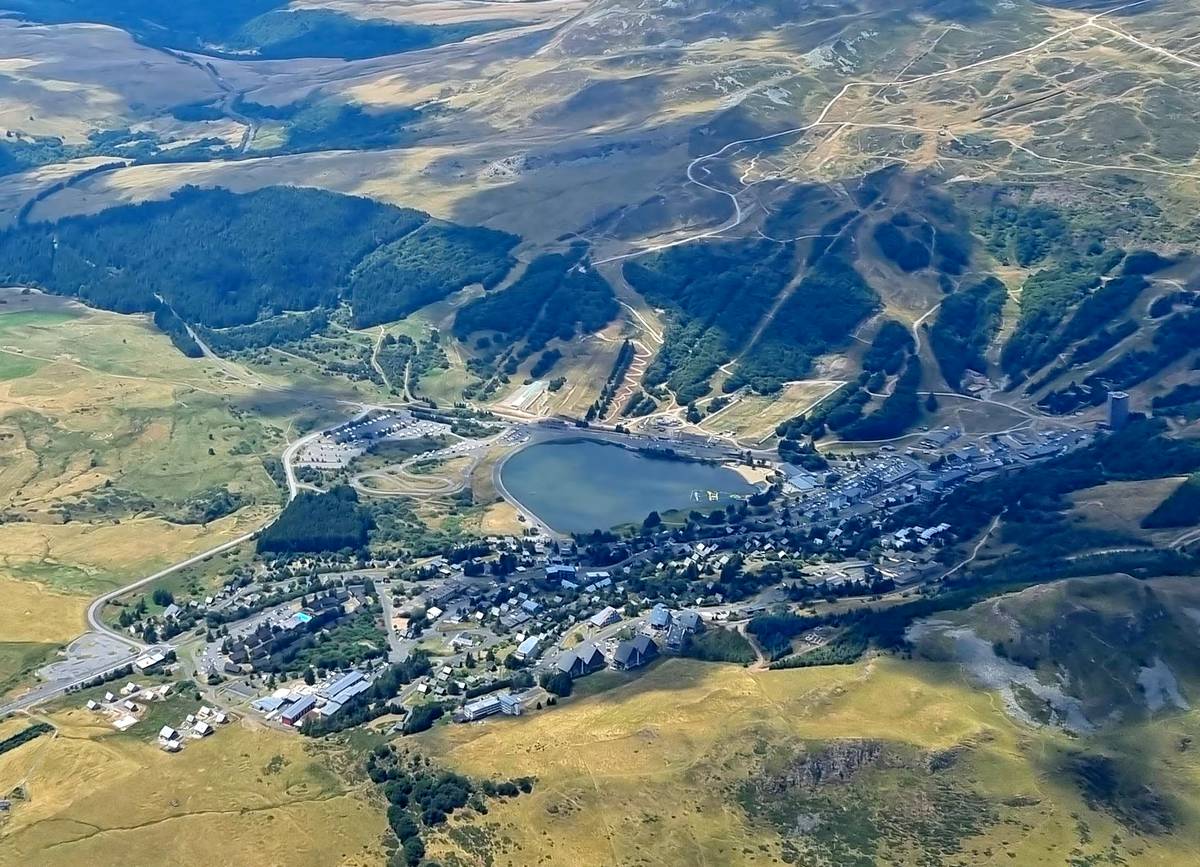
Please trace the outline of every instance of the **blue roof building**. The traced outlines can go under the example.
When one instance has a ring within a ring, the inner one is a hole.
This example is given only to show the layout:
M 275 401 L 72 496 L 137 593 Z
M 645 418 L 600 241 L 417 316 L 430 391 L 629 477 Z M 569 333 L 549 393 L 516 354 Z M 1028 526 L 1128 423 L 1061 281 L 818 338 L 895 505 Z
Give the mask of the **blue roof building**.
M 671 619 L 671 613 L 665 606 L 660 603 L 653 608 L 650 614 L 649 621 L 651 627 L 657 629 L 665 629 L 670 625 Z

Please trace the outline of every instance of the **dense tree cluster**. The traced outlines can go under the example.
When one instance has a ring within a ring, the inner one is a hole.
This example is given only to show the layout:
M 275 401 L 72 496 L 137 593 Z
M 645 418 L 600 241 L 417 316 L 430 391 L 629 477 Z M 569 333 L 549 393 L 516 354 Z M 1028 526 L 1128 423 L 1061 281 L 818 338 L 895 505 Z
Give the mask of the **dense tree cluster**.
M 877 224 L 873 232 L 873 237 L 883 254 L 905 272 L 911 272 L 927 268 L 932 260 L 930 248 L 933 240 L 933 228 L 929 223 L 902 212 L 893 216 L 890 221 Z
M 710 389 L 709 381 L 719 366 L 742 348 L 791 277 L 794 257 L 794 246 L 745 241 L 730 243 L 700 243 L 678 246 L 641 260 L 629 260 L 624 267 L 625 279 L 654 306 L 668 310 L 672 319 L 664 345 L 646 373 L 648 385 L 667 384 L 682 405 L 704 396 Z
M 838 430 L 842 438 L 849 441 L 877 441 L 895 438 L 909 430 L 921 417 L 922 407 L 918 392 L 923 374 L 920 359 L 912 352 L 915 348 L 910 339 L 907 345 L 907 356 L 902 373 L 898 376 L 891 391 L 879 407 L 867 415 L 844 424 L 831 416 L 830 426 Z
M 465 776 L 436 767 L 430 759 L 415 752 L 403 753 L 390 744 L 381 744 L 369 754 L 366 761 L 367 775 L 381 790 L 388 803 L 387 820 L 395 839 L 388 844 L 389 850 L 395 850 L 388 862 L 389 867 L 414 867 L 425 862 L 426 849 L 421 836 L 424 829 L 443 825 L 451 815 L 469 806 L 477 814 L 487 814 L 486 797 L 513 797 L 533 791 L 532 777 L 498 782 L 488 780 L 478 783 Z
M 199 358 L 203 356 L 203 350 L 186 325 L 174 312 L 169 306 L 160 303 L 154 309 L 152 320 L 155 326 L 169 337 L 173 344 L 186 356 L 192 358 Z
M 227 190 L 186 187 L 167 200 L 113 208 L 96 215 L 68 218 L 57 223 L 17 227 L 0 234 L 0 275 L 6 282 L 33 285 L 117 312 L 153 311 L 163 299 L 186 322 L 216 327 L 248 324 L 264 316 L 336 305 L 341 287 L 354 265 L 379 244 L 409 232 L 427 218 L 424 214 L 358 198 L 309 189 L 274 187 L 238 195 Z
M 329 149 L 368 150 L 400 146 L 410 134 L 409 127 L 421 116 L 417 110 L 406 108 L 368 111 L 359 105 L 330 99 L 311 98 L 281 106 L 256 104 L 239 99 L 234 106 L 237 113 L 258 121 L 281 125 L 283 130 L 271 147 L 263 149 L 270 153 L 290 153 Z
M 1122 270 L 1125 275 L 1148 275 L 1164 269 L 1175 264 L 1175 260 L 1164 256 L 1152 250 L 1137 250 L 1129 253 L 1124 262 Z
M 937 317 L 929 333 L 930 345 L 945 379 L 952 388 L 960 388 L 965 372 L 969 369 L 985 373 L 987 369 L 985 354 L 1001 325 L 1003 308 L 1007 298 L 1007 290 L 1003 283 L 994 277 L 989 276 L 945 298 L 939 308 Z
M 1153 399 L 1152 405 L 1156 414 L 1169 415 L 1175 414 L 1200 416 L 1200 391 L 1200 384 L 1192 383 L 1181 383 L 1166 394 L 1158 396 Z
M 1177 528 L 1195 526 L 1200 520 L 1200 474 L 1193 474 L 1182 483 L 1142 521 L 1142 527 L 1148 529 Z
M 325 494 L 302 490 L 287 506 L 276 521 L 264 530 L 258 538 L 257 546 L 258 552 L 290 553 L 307 552 L 319 553 L 349 549 L 360 550 L 365 548 L 374 522 L 369 511 L 359 506 L 357 493 L 347 485 L 337 486 Z
M 998 200 L 984 212 L 978 226 L 993 253 L 1004 263 L 1026 267 L 1037 264 L 1057 250 L 1069 246 L 1072 236 L 1069 224 L 1057 210 L 1049 206 L 1037 204 L 1026 206 Z
M 775 312 L 756 342 L 746 350 L 724 388 L 727 393 L 745 385 L 760 393 L 776 392 L 787 382 L 808 376 L 814 358 L 846 343 L 857 325 L 878 307 L 879 297 L 846 259 L 832 252 L 812 266 Z
M 1129 319 L 1125 319 L 1113 325 L 1103 326 L 1090 337 L 1079 342 L 1071 353 L 1069 361 L 1071 366 L 1079 366 L 1099 358 L 1122 341 L 1136 333 L 1138 329 L 1137 323 Z
M 470 284 L 480 283 L 489 290 L 499 283 L 516 262 L 509 253 L 519 240 L 515 235 L 479 227 L 466 227 L 430 222 L 408 235 L 376 249 L 357 266 L 351 276 L 349 293 L 356 327 L 362 327 L 397 320 Z
M 878 298 L 839 251 L 822 256 L 773 310 L 794 274 L 796 245 L 745 241 L 733 243 L 702 243 L 676 247 L 640 261 L 631 259 L 624 268 L 625 277 L 652 305 L 668 309 L 671 319 L 664 345 L 645 376 L 647 386 L 666 385 L 682 405 L 693 402 L 710 392 L 710 380 L 720 365 L 741 352 L 740 360 L 724 388 L 729 392 L 745 385 L 764 394 L 779 390 L 783 382 L 806 376 L 815 356 L 845 342 L 855 325 L 878 306 Z
M 249 324 L 219 329 L 212 329 L 198 326 L 199 335 L 213 351 L 219 353 L 234 352 L 295 343 L 323 330 L 328 326 L 330 312 L 321 308 L 302 313 L 292 313 L 272 317 Z
M 1020 299 L 1020 313 L 1016 329 L 1002 350 L 1001 367 L 1015 379 L 1023 379 L 1026 373 L 1037 369 L 1054 357 L 1057 344 L 1054 338 L 1071 308 L 1100 286 L 1103 276 L 1121 260 L 1118 254 L 1073 261 L 1034 273 L 1024 282 Z
M 609 375 L 597 399 L 589 408 L 586 415 L 586 420 L 590 422 L 597 418 L 603 418 L 608 414 L 613 400 L 623 381 L 635 356 L 635 347 L 627 338 L 622 344 Z
M 520 277 L 508 288 L 478 298 L 461 308 L 455 317 L 454 332 L 461 339 L 482 331 L 498 331 L 508 344 L 524 343 L 510 354 L 512 372 L 520 360 L 543 350 L 552 339 L 571 340 L 578 334 L 589 334 L 601 329 L 616 317 L 619 307 L 609 283 L 584 260 L 585 248 L 576 245 L 568 254 L 545 254 L 534 260 Z
M 871 375 L 864 371 L 856 380 L 844 384 L 820 402 L 810 412 L 794 417 L 776 427 L 776 434 L 784 440 L 796 440 L 805 436 L 818 439 L 824 436 L 828 429 L 840 430 L 854 423 L 861 417 L 862 409 L 870 400 L 870 395 L 863 389 Z
M 549 349 L 542 353 L 530 370 L 530 375 L 535 378 L 541 378 L 547 375 L 555 366 L 562 357 L 561 351 L 554 349 Z
M 864 355 L 862 361 L 863 370 L 873 373 L 881 372 L 890 375 L 898 373 L 904 365 L 907 358 L 914 350 L 914 341 L 910 330 L 901 323 L 893 319 L 887 319 L 882 324 Z
M 0 754 L 10 751 L 44 734 L 54 731 L 54 727 L 50 724 L 45 722 L 37 722 L 0 741 Z
M 1178 313 L 1165 320 L 1155 329 L 1149 347 L 1129 351 L 1119 357 L 1110 365 L 1095 375 L 1097 380 L 1117 389 L 1126 389 L 1145 381 L 1170 365 L 1182 359 L 1197 348 L 1196 334 L 1200 334 L 1200 309 L 1182 313 Z
M 621 412 L 621 416 L 625 418 L 637 418 L 649 415 L 658 410 L 658 403 L 652 396 L 639 389 L 632 392 Z
M 122 165 L 128 160 L 138 163 L 159 163 L 204 160 L 227 153 L 229 149 L 224 139 L 209 137 L 194 139 L 182 144 L 167 141 L 158 135 L 145 131 L 134 132 L 127 128 L 95 130 L 88 134 L 86 141 L 68 143 L 56 136 L 12 137 L 0 139 L 0 176 L 34 167 L 87 157 L 104 156 L 120 157 L 120 161 L 99 165 L 42 188 L 26 202 L 19 212 L 18 222 L 25 222 L 36 203 L 68 187 L 73 186 L 92 176 Z
M 1151 304 L 1148 311 L 1151 318 L 1159 319 L 1168 315 L 1181 306 L 1200 307 L 1200 292 L 1184 290 L 1179 290 L 1165 293 L 1155 298 Z

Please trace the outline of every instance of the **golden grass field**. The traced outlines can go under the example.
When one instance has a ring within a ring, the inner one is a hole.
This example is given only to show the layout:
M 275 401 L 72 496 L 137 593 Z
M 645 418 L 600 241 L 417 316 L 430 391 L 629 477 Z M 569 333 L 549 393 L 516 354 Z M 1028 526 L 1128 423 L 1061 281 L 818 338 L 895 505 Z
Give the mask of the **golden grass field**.
M 203 741 L 192 741 L 177 755 L 158 750 L 145 722 L 121 735 L 83 709 L 56 712 L 49 718 L 58 729 L 57 737 L 43 736 L 0 757 L 0 787 L 6 794 L 20 783 L 28 795 L 0 826 L 0 865 L 102 865 L 212 863 L 369 867 L 383 862 L 379 842 L 385 824 L 381 810 L 365 798 L 371 784 L 347 784 L 335 769 L 336 757 L 325 757 L 311 741 L 237 720 Z M 5 736 L 24 726 L 6 723 Z M 170 703 L 184 713 L 183 704 Z
M 1193 823 L 1160 840 L 1129 833 L 1107 815 L 1088 807 L 1078 793 L 1043 764 L 1046 756 L 1070 745 L 1062 735 L 1023 728 L 1004 715 L 988 692 L 968 688 L 951 666 L 878 659 L 852 666 L 756 673 L 738 667 L 671 660 L 603 694 L 571 699 L 551 713 L 437 729 L 423 739 L 428 750 L 460 771 L 482 775 L 534 775 L 538 780 L 532 795 L 492 807 L 486 821 L 498 865 L 750 864 L 778 864 L 781 838 L 773 828 L 751 823 L 731 793 L 764 757 L 793 743 L 851 738 L 881 739 L 925 750 L 965 749 L 967 780 L 997 806 L 999 819 L 977 838 L 963 840 L 961 856 L 946 863 L 1061 865 L 1072 851 L 1105 847 L 1117 834 L 1132 863 L 1171 865 L 1193 857 L 1200 843 Z M 1179 756 L 1173 745 L 1182 732 L 1200 732 L 1200 719 L 1193 712 L 1166 720 L 1154 728 L 1148 762 L 1169 764 L 1189 818 L 1194 815 L 1200 788 L 1200 762 L 1192 755 Z M 462 850 L 460 834 L 442 839 L 440 851 Z M 1084 821 L 1097 844 L 1080 843 L 1078 822 Z M 917 863 L 913 853 L 896 852 L 900 863 Z
M 1131 534 L 1151 542 L 1166 542 L 1179 535 L 1179 530 L 1146 531 L 1140 528 L 1141 521 L 1170 495 L 1184 479 L 1172 478 L 1107 483 L 1101 486 L 1084 489 L 1072 495 L 1072 512 L 1094 526 L 1104 529 Z
M 741 441 L 751 444 L 761 443 L 773 437 L 777 425 L 807 411 L 838 388 L 840 383 L 836 381 L 806 381 L 790 383 L 778 394 L 768 395 L 742 394 L 723 409 L 706 417 L 699 425 L 705 430 L 715 433 L 731 435 Z
M 86 141 L 88 133 L 99 128 L 117 128 L 149 113 L 164 112 L 173 105 L 216 96 L 219 90 L 202 71 L 167 54 L 138 44 L 126 33 L 113 28 L 85 24 L 62 26 L 23 26 L 12 19 L 0 20 L 0 40 L 5 46 L 4 58 L 0 63 L 7 98 L 0 105 L 0 129 L 17 129 L 27 135 L 60 137 L 71 144 Z

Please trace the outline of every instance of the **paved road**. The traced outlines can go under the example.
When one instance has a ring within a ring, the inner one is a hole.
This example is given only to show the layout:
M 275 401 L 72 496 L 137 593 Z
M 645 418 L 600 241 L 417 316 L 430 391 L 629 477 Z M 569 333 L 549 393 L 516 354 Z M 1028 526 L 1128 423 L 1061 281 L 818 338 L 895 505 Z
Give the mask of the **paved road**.
M 415 642 L 408 641 L 395 630 L 394 623 L 395 613 L 392 598 L 391 586 L 383 581 L 377 581 L 375 585 L 381 604 L 390 648 L 389 661 L 393 663 L 405 662 Z

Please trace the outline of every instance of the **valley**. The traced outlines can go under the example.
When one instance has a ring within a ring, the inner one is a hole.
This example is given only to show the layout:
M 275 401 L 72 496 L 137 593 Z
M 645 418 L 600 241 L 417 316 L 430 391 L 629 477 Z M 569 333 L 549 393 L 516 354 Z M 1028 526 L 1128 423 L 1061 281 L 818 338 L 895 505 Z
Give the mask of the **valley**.
M 1200 239 L 1197 235 L 1196 16 L 1189 0 L 892 4 L 605 0 L 313 0 L 195 3 L 0 0 L 0 591 L 0 863 L 126 863 L 131 848 L 163 860 L 451 867 L 539 864 L 1182 864 L 1197 859 L 1200 799 L 1194 753 L 1200 562 Z

